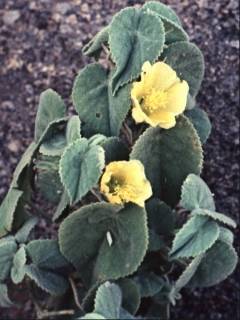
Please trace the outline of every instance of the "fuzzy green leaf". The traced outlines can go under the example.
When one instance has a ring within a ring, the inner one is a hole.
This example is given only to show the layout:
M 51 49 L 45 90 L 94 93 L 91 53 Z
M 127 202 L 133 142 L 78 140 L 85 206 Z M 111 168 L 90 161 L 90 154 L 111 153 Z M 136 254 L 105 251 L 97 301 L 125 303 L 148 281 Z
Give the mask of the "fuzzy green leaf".
M 69 286 L 68 281 L 63 277 L 54 272 L 39 268 L 33 264 L 31 264 L 25 266 L 25 271 L 27 276 L 31 279 L 43 290 L 54 296 L 62 295 L 65 293 Z
M 190 173 L 200 174 L 202 166 L 202 150 L 200 141 L 195 130 L 189 120 L 185 116 L 180 116 L 178 119 L 175 127 L 168 130 L 162 130 L 158 127 L 154 128 L 148 128 L 140 137 L 135 144 L 129 158 L 140 160 L 144 165 L 147 178 L 149 179 L 153 188 L 154 195 L 158 197 L 169 205 L 173 206 L 176 205 L 180 198 L 181 188 L 183 182 Z
M 154 12 L 155 13 L 160 17 L 163 22 L 165 31 L 165 43 L 168 44 L 178 41 L 188 41 L 188 36 L 181 26 L 181 23 L 179 19 L 173 10 L 168 6 L 156 1 L 149 1 L 143 6 L 143 10 L 149 11 L 149 10 Z
M 105 140 L 100 144 L 103 148 L 105 152 L 105 160 L 106 164 L 111 163 L 109 162 L 115 161 L 128 160 L 129 156 L 129 151 L 127 147 L 119 138 L 115 137 L 110 137 Z
M 174 291 L 173 294 L 176 295 L 181 289 L 187 285 L 195 273 L 198 268 L 199 264 L 200 264 L 203 257 L 203 254 L 199 254 L 201 255 L 196 256 L 187 267 L 177 280 L 172 290 Z
M 164 284 L 164 282 L 161 277 L 158 276 L 151 272 L 152 273 L 140 274 L 140 275 L 135 277 L 134 279 L 139 287 L 140 291 L 141 297 L 151 297 L 158 293 L 162 288 Z
M 24 243 L 26 242 L 28 238 L 30 233 L 34 227 L 35 227 L 38 222 L 38 221 L 37 217 L 32 217 L 26 221 L 20 229 L 16 232 L 15 236 L 15 240 L 19 243 Z
M 113 96 L 110 82 L 111 76 L 111 72 L 108 76 L 107 71 L 99 64 L 95 63 L 89 65 L 82 70 L 81 70 L 76 79 L 74 85 L 72 95 L 74 105 L 83 123 L 83 131 L 85 135 L 89 137 L 95 134 L 100 133 L 109 136 L 118 135 L 122 124 L 127 114 L 131 104 L 130 95 L 130 87 L 126 86 L 119 91 L 117 95 Z
M 233 244 L 234 236 L 232 232 L 228 229 L 224 227 L 220 227 L 220 232 L 218 241 L 219 240 L 223 242 L 226 242 L 232 245 Z
M 87 139 L 83 138 L 75 141 L 67 147 L 64 153 L 61 158 L 60 163 L 60 168 L 59 172 L 60 174 L 61 180 L 67 191 L 69 196 L 72 203 L 79 201 L 89 191 L 96 185 L 100 177 L 105 164 L 104 159 L 104 152 L 103 148 L 97 145 L 89 145 Z
M 69 119 L 66 130 L 66 140 L 68 144 L 69 144 L 81 138 L 81 122 L 79 117 L 75 115 L 76 116 L 73 116 Z
M 34 240 L 28 243 L 26 247 L 26 251 L 31 260 L 37 267 L 46 269 L 55 270 L 55 269 L 65 267 L 69 265 L 67 261 L 60 252 L 57 240 L 51 240 L 46 239 L 42 240 Z
M 16 253 L 13 259 L 13 265 L 11 269 L 11 278 L 13 282 L 13 283 L 18 284 L 24 279 L 25 273 L 25 265 L 27 260 L 26 255 L 25 247 L 23 245 Z
M 135 271 L 142 261 L 147 249 L 148 241 L 146 219 L 146 213 L 144 209 L 134 205 L 129 205 L 123 208 L 102 202 L 96 204 L 88 205 L 74 212 L 63 221 L 60 227 L 59 234 L 60 249 L 64 256 L 79 270 L 84 269 L 90 262 L 94 261 L 93 278 L 97 280 L 117 279 L 129 275 Z M 111 236 L 112 240 L 111 245 L 108 241 L 107 234 Z M 74 244 L 81 243 L 81 250 Z
M 192 211 L 192 210 L 200 208 L 203 209 L 212 210 L 210 211 L 215 211 L 215 205 L 212 193 L 211 192 L 206 183 L 198 176 L 194 174 L 189 174 L 184 182 L 182 187 L 181 202 L 181 206 L 188 210 Z
M 236 228 L 237 225 L 236 224 L 234 220 L 227 216 L 221 213 L 214 212 L 209 210 L 203 209 L 199 208 L 201 209 L 195 209 L 192 213 L 192 215 L 198 214 L 196 215 L 206 216 L 212 218 L 212 219 L 223 223 L 224 224 L 226 224 L 231 227 Z
M 212 286 L 226 279 L 234 270 L 237 264 L 238 259 L 237 254 L 231 244 L 221 241 L 217 241 L 205 254 L 201 261 L 201 262 L 196 272 L 188 284 L 188 286 L 193 287 L 207 287 Z
M 110 25 L 109 36 L 109 41 L 110 49 L 113 59 L 116 64 L 116 69 L 112 81 L 112 88 L 115 95 L 121 86 L 135 79 L 140 75 L 143 63 L 149 60 L 152 64 L 159 57 L 163 49 L 165 38 L 164 26 L 160 18 L 152 12 L 144 12 L 143 10 L 135 8 L 127 8 L 120 11 L 113 19 Z
M 0 284 L 0 307 L 3 308 L 9 308 L 13 306 L 13 304 L 11 300 L 9 298 L 8 293 L 8 289 L 6 285 L 1 283 Z
M 149 227 L 154 230 L 159 234 L 166 236 L 170 235 L 174 230 L 175 221 L 175 217 L 171 208 L 162 201 L 158 199 L 154 198 L 149 200 L 146 204 L 146 211 L 147 209 Z
M 85 55 L 98 57 L 102 49 L 102 45 L 103 45 L 107 44 L 109 35 L 109 27 L 107 26 L 100 31 L 83 47 L 82 51 Z
M 220 231 L 218 226 L 216 222 L 212 221 L 209 217 L 197 215 L 194 215 L 188 220 L 178 232 L 175 237 L 170 254 L 172 258 L 185 257 L 194 257 L 204 252 L 208 249 L 215 243 L 219 236 Z
M 22 189 L 21 186 L 21 182 L 23 179 L 23 177 L 22 177 L 26 168 L 31 164 L 33 156 L 37 149 L 37 144 L 33 142 L 29 145 L 29 146 L 24 153 L 17 166 L 13 174 L 13 178 L 10 189 L 11 188 L 17 188 Z
M 164 248 L 165 244 L 163 237 L 157 234 L 153 229 L 149 229 L 149 242 L 148 251 L 159 251 L 163 246 Z
M 57 157 L 49 156 L 43 156 L 36 162 L 37 173 L 36 186 L 39 188 L 40 192 L 46 200 L 54 204 L 58 203 L 60 200 L 61 195 L 63 191 L 63 186 L 60 179 L 59 172 L 59 163 L 60 157 L 56 156 Z
M 203 56 L 201 52 L 197 46 L 192 43 L 182 41 L 171 44 L 165 49 L 161 58 L 174 69 L 179 77 L 184 80 L 188 82 L 189 87 L 189 91 L 192 96 L 195 97 L 199 90 L 203 79 L 204 71 L 204 61 Z
M 66 208 L 67 208 L 70 203 L 70 201 L 67 191 L 64 191 L 62 195 L 59 203 L 54 214 L 52 219 L 53 219 L 54 222 L 61 218 L 64 213 Z
M 45 91 L 40 95 L 40 98 L 38 110 L 36 118 L 35 129 L 35 141 L 37 142 L 41 137 L 44 132 L 50 123 L 53 121 L 64 117 L 66 112 L 66 108 L 64 103 L 62 99 L 54 90 L 50 89 L 49 89 Z
M 5 280 L 9 277 L 11 266 L 12 268 L 13 258 L 17 250 L 17 245 L 13 237 L 7 237 L 0 240 L 0 282 L 4 281 Z
M 91 320 L 102 320 L 106 319 L 106 318 L 99 314 L 95 313 L 91 313 L 87 314 L 84 316 L 78 319 Z
M 109 283 L 111 282 L 106 282 L 105 284 L 101 285 L 97 291 L 96 298 L 95 296 L 95 301 L 94 312 L 102 315 L 107 319 L 118 319 L 120 315 L 120 309 L 122 301 L 122 294 L 120 288 L 115 284 Z
M 211 132 L 211 124 L 207 114 L 205 111 L 199 108 L 195 107 L 195 108 L 186 111 L 185 114 L 191 121 L 193 124 L 198 134 L 202 144 L 204 144 L 207 140 Z
M 130 279 L 126 278 L 124 279 L 120 279 L 117 283 L 121 290 L 122 296 L 122 307 L 126 310 L 132 314 L 135 314 L 140 306 L 141 298 L 139 289 L 135 281 L 134 281 Z
M 18 208 L 17 208 L 23 193 L 22 191 L 15 189 L 10 189 L 8 193 L 2 203 L 0 207 L 0 237 L 4 236 L 5 235 L 12 230 L 13 224 L 17 214 Z

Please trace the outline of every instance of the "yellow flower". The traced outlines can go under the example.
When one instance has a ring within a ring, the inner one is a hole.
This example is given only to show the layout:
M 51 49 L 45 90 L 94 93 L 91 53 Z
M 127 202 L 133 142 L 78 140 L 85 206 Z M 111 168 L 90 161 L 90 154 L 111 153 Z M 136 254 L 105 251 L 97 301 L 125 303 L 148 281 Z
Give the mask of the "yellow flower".
M 106 197 L 110 203 L 119 204 L 128 202 L 132 202 L 144 208 L 144 203 L 152 194 L 152 189 L 150 183 L 146 178 L 144 170 L 144 167 L 140 161 L 136 160 L 132 160 L 128 161 L 118 161 L 112 162 L 107 165 L 104 173 L 101 179 L 100 186 L 101 191 Z
M 133 102 L 132 115 L 136 123 L 145 122 L 154 127 L 159 126 L 164 129 L 168 129 L 175 126 L 176 122 L 175 117 L 183 112 L 186 106 L 189 87 L 187 82 L 178 78 L 176 73 L 170 66 L 163 62 L 158 62 L 152 65 L 148 62 L 143 63 L 141 81 L 133 83 L 133 86 L 131 92 L 131 97 Z

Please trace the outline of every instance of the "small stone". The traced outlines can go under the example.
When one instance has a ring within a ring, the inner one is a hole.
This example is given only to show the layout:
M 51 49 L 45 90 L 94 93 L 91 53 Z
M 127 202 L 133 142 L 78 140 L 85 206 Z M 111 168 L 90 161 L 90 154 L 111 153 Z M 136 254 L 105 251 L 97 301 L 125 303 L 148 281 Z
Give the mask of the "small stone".
M 85 4 L 82 4 L 81 9 L 82 12 L 87 13 L 89 12 L 89 7 L 87 3 L 83 3 Z
M 20 12 L 17 10 L 8 10 L 10 11 L 5 11 L 3 16 L 3 20 L 5 24 L 10 25 L 14 24 L 14 22 L 18 20 L 20 16 Z
M 69 3 L 65 2 L 61 3 L 56 4 L 55 9 L 57 12 L 63 14 L 61 15 L 65 15 L 70 9 L 71 11 L 71 5 Z
M 17 140 L 13 140 L 9 142 L 8 146 L 7 146 L 10 151 L 15 153 L 18 152 L 18 151 L 20 147 L 20 142 Z

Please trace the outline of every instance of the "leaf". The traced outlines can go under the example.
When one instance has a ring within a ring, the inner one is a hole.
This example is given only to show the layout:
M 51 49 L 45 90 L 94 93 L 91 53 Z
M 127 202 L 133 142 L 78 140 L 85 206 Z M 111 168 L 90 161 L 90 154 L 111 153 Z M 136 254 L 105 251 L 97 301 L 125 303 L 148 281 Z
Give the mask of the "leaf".
M 202 166 L 202 151 L 201 144 L 195 130 L 189 120 L 185 116 L 180 116 L 178 119 L 175 127 L 168 130 L 162 130 L 158 127 L 154 128 L 148 128 L 139 138 L 133 147 L 130 157 L 132 159 L 137 159 L 141 161 L 145 168 L 146 175 L 152 186 L 154 195 L 162 200 L 171 206 L 175 206 L 178 202 L 180 198 L 181 187 L 183 182 L 190 173 L 200 174 Z
M 53 270 L 65 267 L 69 265 L 68 261 L 64 258 L 59 249 L 58 240 L 53 240 L 46 239 L 42 240 L 34 240 L 28 243 L 26 247 L 26 251 L 31 260 L 37 267 L 42 268 Z
M 17 250 L 17 245 L 13 237 L 7 237 L 0 240 L 0 283 L 8 278 L 10 274 L 10 270 L 12 266 L 13 260 L 13 258 Z
M 199 264 L 200 264 L 203 257 L 203 254 L 199 254 L 201 255 L 196 256 L 187 267 L 177 280 L 173 288 L 173 292 L 174 291 L 172 294 L 176 295 L 181 289 L 187 285 L 195 273 L 198 268 Z
M 36 118 L 35 129 L 35 141 L 37 142 L 41 137 L 45 130 L 52 121 L 59 119 L 64 117 L 66 112 L 66 108 L 64 103 L 62 99 L 56 92 L 51 89 L 49 89 L 45 91 L 40 95 L 40 98 L 38 110 Z
M 103 148 L 97 145 L 89 146 L 87 139 L 83 138 L 75 141 L 67 147 L 64 153 L 61 158 L 60 163 L 60 167 L 59 171 L 62 183 L 67 191 L 71 201 L 71 203 L 75 203 L 81 199 L 89 191 L 96 185 L 101 175 L 102 171 L 104 167 L 104 152 Z
M 101 145 L 105 140 L 106 142 L 107 138 L 105 135 L 100 134 L 96 134 L 94 135 L 88 139 L 89 145 Z
M 124 279 L 120 279 L 117 283 L 121 290 L 122 296 L 122 307 L 126 310 L 132 314 L 135 314 L 137 311 L 140 305 L 141 299 L 139 289 L 135 281 L 134 281 L 130 279 L 126 278 Z
M 163 247 L 165 246 L 165 243 L 162 236 L 159 236 L 153 229 L 149 229 L 149 242 L 148 251 L 158 251 Z
M 188 92 L 187 101 L 186 110 L 192 110 L 196 105 L 196 101 L 195 97 L 192 97 Z
M 95 300 L 94 312 L 102 315 L 107 319 L 118 319 L 120 315 L 120 309 L 122 301 L 122 294 L 120 288 L 115 284 L 109 283 L 111 282 L 106 282 L 105 284 L 101 285 L 97 291 L 96 297 Z
M 189 39 L 187 34 L 183 29 L 179 20 L 179 19 L 173 10 L 169 7 L 161 3 L 154 1 L 149 1 L 142 7 L 145 11 L 149 12 L 149 10 L 153 12 L 159 16 L 163 22 L 165 31 L 165 43 L 168 44 L 178 41 L 188 41 L 188 38 Z
M 207 217 L 198 215 L 193 215 L 184 225 L 178 232 L 175 236 L 170 254 L 172 258 L 187 257 L 194 257 L 204 252 L 208 249 L 215 243 L 219 236 L 219 228 L 216 222 L 213 221 Z
M 108 136 L 118 136 L 122 123 L 126 116 L 131 105 L 130 92 L 130 87 L 126 86 L 120 90 L 117 95 L 113 96 L 111 85 L 111 72 L 108 76 L 107 71 L 99 64 L 95 63 L 89 65 L 82 70 L 80 72 L 75 80 L 72 95 L 73 103 L 83 123 L 83 132 L 88 137 L 99 133 Z
M 62 295 L 65 293 L 69 286 L 68 281 L 63 277 L 54 272 L 39 268 L 33 264 L 32 264 L 25 266 L 25 269 L 27 276 L 31 279 L 43 290 L 54 296 Z
M 175 217 L 171 208 L 162 201 L 156 198 L 153 198 L 146 202 L 146 211 L 147 209 L 149 227 L 154 230 L 159 234 L 166 236 L 170 235 L 174 230 L 175 224 Z
M 23 176 L 25 172 L 25 169 L 31 164 L 35 151 L 36 153 L 37 148 L 37 144 L 33 142 L 32 142 L 25 151 L 16 168 L 13 174 L 13 179 L 11 184 L 10 189 L 14 188 L 18 188 L 22 189 L 21 181 L 23 180 Z
M 64 118 L 56 119 L 49 124 L 42 135 L 39 141 L 40 149 L 39 147 L 39 152 L 44 155 L 49 156 L 55 157 L 57 156 L 61 156 L 65 149 L 67 145 L 66 136 L 66 129 L 68 118 L 66 117 Z
M 38 218 L 36 217 L 32 217 L 26 221 L 20 229 L 16 232 L 15 236 L 15 240 L 19 243 L 24 243 L 26 242 L 28 238 L 30 233 L 34 227 L 35 227 L 38 222 Z
M 129 151 L 127 147 L 119 138 L 115 137 L 110 137 L 105 140 L 100 144 L 103 148 L 105 152 L 105 160 L 106 164 L 111 163 L 109 162 L 115 161 L 128 160 L 129 156 Z
M 115 95 L 121 86 L 135 79 L 140 75 L 143 63 L 150 60 L 150 64 L 157 60 L 163 49 L 165 39 L 164 32 L 164 27 L 160 18 L 155 14 L 151 12 L 145 12 L 140 9 L 134 8 L 125 8 L 118 13 L 113 19 L 110 25 L 109 34 L 109 44 L 112 57 L 117 66 L 112 81 L 112 87 L 114 95 Z
M 160 277 L 156 275 L 153 272 L 141 274 L 138 276 L 134 277 L 134 279 L 139 287 L 140 291 L 141 297 L 151 297 L 158 293 L 162 288 L 164 284 L 164 282 L 161 277 Z
M 11 278 L 13 282 L 13 283 L 17 284 L 21 283 L 24 278 L 25 274 L 25 265 L 27 260 L 26 255 L 25 247 L 23 246 L 21 247 L 20 247 L 14 256 L 13 261 L 13 265 L 11 269 Z
M 201 52 L 197 46 L 191 43 L 184 41 L 172 43 L 165 49 L 161 57 L 162 61 L 163 60 L 172 67 L 180 78 L 188 82 L 189 87 L 189 91 L 192 96 L 195 97 L 199 90 L 203 79 L 204 71 L 204 61 L 203 56 Z
M 15 216 L 16 216 L 17 212 L 17 208 L 23 193 L 22 191 L 15 189 L 10 189 L 8 193 L 2 203 L 0 207 L 0 237 L 2 237 L 11 231 L 13 226 Z
M 156 12 L 157 13 L 161 16 L 168 19 L 169 20 L 178 25 L 181 27 L 181 22 L 179 18 L 173 9 L 169 6 L 164 4 L 157 1 L 148 1 L 148 2 L 144 4 L 143 8 L 145 9 L 149 9 Z
M 81 138 L 81 122 L 79 117 L 75 115 L 71 117 L 68 122 L 66 132 L 66 139 L 68 144 L 69 144 Z
M 233 247 L 228 243 L 220 241 L 217 241 L 205 254 L 196 272 L 188 284 L 189 287 L 207 287 L 215 285 L 220 282 L 224 280 L 233 272 L 236 267 L 238 259 L 237 254 Z
M 215 205 L 212 193 L 211 192 L 206 183 L 198 176 L 194 174 L 189 174 L 184 182 L 182 187 L 181 202 L 180 201 L 181 206 L 190 211 L 199 208 L 215 211 Z
M 147 249 L 148 241 L 146 219 L 146 213 L 144 209 L 134 205 L 129 205 L 124 208 L 103 202 L 85 206 L 73 213 L 64 220 L 60 226 L 59 233 L 59 237 L 60 249 L 63 255 L 79 270 L 89 268 L 89 263 L 94 261 L 93 279 L 98 280 L 117 279 L 129 275 L 135 271 L 142 261 Z M 111 247 L 107 240 L 107 231 L 111 234 L 113 242 Z M 74 244 L 81 243 L 81 250 Z
M 232 232 L 228 229 L 224 227 L 220 227 L 220 232 L 218 241 L 219 240 L 223 242 L 226 242 L 232 245 L 233 244 L 234 236 Z
M 87 314 L 84 316 L 78 319 L 90 320 L 88 319 L 96 320 L 101 319 L 99 320 L 103 319 L 107 319 L 105 318 L 99 314 L 95 313 L 91 313 Z
M 0 307 L 3 308 L 9 308 L 13 306 L 13 304 L 11 300 L 9 299 L 8 294 L 8 290 L 6 285 L 1 283 L 0 284 Z
M 199 208 L 201 209 L 195 209 L 192 213 L 192 215 L 196 215 L 206 216 L 218 221 L 223 222 L 221 223 L 226 224 L 231 227 L 236 228 L 237 225 L 236 224 L 234 220 L 233 220 L 229 217 L 221 213 L 214 212 L 209 210 L 203 209 Z
M 60 178 L 59 171 L 59 165 L 60 157 L 46 156 L 44 156 L 38 160 L 36 164 L 37 174 L 36 185 L 41 193 L 45 199 L 51 203 L 56 204 L 60 201 L 61 195 L 63 191 L 63 186 Z
M 195 108 L 186 111 L 185 114 L 190 120 L 193 124 L 198 134 L 202 144 L 204 144 L 207 140 L 211 132 L 211 124 L 207 114 L 205 111 L 199 108 L 195 107 Z
M 70 201 L 67 191 L 64 191 L 62 195 L 59 203 L 55 212 L 53 216 L 53 221 L 55 222 L 59 219 L 61 218 L 64 213 L 66 208 L 67 208 L 70 203 Z
M 100 31 L 83 47 L 82 51 L 84 55 L 93 56 L 98 57 L 99 56 L 102 49 L 102 45 L 105 44 L 107 44 L 109 35 L 108 33 L 109 31 L 109 26 L 105 27 Z

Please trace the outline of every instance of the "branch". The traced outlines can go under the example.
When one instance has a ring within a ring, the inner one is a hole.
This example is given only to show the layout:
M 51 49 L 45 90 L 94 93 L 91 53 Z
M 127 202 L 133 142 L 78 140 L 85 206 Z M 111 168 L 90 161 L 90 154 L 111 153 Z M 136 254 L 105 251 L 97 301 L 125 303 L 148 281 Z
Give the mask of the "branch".
M 69 280 L 72 290 L 75 303 L 79 309 L 83 311 L 83 309 L 79 300 L 78 295 L 77 289 L 74 281 L 70 276 L 69 279 Z
M 68 315 L 74 315 L 75 311 L 73 310 L 67 310 L 51 311 L 47 311 L 43 310 L 45 311 L 41 311 L 37 313 L 37 319 L 43 319 L 47 318 L 49 319 L 51 317 L 61 316 Z

